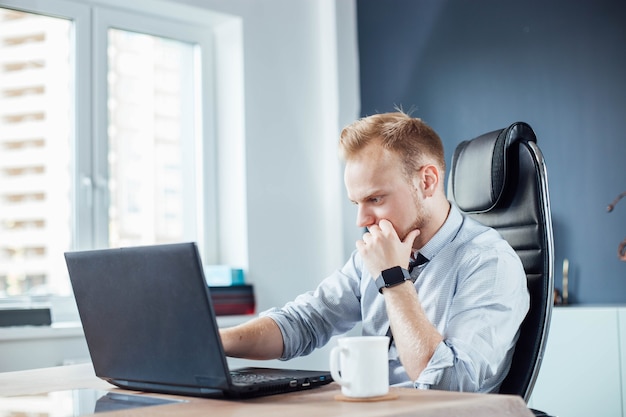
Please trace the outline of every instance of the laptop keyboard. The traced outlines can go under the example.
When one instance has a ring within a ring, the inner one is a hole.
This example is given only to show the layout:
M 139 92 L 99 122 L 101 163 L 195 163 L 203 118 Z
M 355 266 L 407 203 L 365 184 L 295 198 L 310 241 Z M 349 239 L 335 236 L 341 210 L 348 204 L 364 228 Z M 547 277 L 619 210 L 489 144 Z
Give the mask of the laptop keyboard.
M 231 371 L 231 378 L 234 384 L 256 384 L 272 382 L 283 381 L 287 378 L 284 374 L 260 373 L 241 372 L 235 371 Z

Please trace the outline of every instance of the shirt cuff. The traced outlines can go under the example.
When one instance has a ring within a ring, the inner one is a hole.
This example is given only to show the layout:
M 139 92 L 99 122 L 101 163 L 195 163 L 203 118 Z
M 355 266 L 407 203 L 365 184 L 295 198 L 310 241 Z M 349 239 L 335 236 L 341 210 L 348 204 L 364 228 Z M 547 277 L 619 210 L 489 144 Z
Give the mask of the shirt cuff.
M 451 347 L 447 345 L 445 340 L 440 342 L 426 367 L 414 382 L 414 387 L 418 389 L 430 389 L 430 387 L 438 385 L 441 381 L 444 375 L 444 371 L 454 365 L 454 354 Z

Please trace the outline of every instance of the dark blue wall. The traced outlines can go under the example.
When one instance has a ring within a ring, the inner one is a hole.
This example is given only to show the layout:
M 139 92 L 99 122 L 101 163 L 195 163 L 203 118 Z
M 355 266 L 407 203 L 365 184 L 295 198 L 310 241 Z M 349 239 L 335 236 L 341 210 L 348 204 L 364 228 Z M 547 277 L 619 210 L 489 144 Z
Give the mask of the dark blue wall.
M 357 0 L 361 73 L 362 115 L 391 110 L 397 105 L 423 119 L 440 133 L 449 157 L 458 142 L 524 120 L 534 128 L 548 167 L 556 252 L 555 286 L 561 288 L 563 258 L 570 259 L 570 302 L 586 304 L 626 303 L 626 263 L 617 259 L 617 246 L 626 236 L 626 197 L 610 215 L 605 207 L 626 188 L 626 2 L 621 0 L 533 0 L 515 1 L 493 0 Z

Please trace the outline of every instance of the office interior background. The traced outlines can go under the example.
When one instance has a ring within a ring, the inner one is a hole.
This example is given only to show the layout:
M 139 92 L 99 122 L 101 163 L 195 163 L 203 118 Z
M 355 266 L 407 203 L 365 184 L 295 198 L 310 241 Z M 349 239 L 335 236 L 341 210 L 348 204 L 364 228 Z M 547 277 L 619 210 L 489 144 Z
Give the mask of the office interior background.
M 0 0 L 0 7 L 58 7 L 75 17 L 78 47 L 109 57 L 134 46 L 124 29 L 167 30 L 171 25 L 153 24 L 164 16 L 175 23 L 186 22 L 184 30 L 170 30 L 173 39 L 187 31 L 212 59 L 205 106 L 200 112 L 203 130 L 213 132 L 204 139 L 203 156 L 210 162 L 191 181 L 206 185 L 185 190 L 181 177 L 165 176 L 167 204 L 161 206 L 144 197 L 127 201 L 133 215 L 125 223 L 135 232 L 147 217 L 138 207 L 162 207 L 164 219 L 197 219 L 193 224 L 164 222 L 138 241 L 156 241 L 158 230 L 201 241 L 206 264 L 225 264 L 244 269 L 248 283 L 254 284 L 258 311 L 280 305 L 309 290 L 344 262 L 362 232 L 355 227 L 355 209 L 346 198 L 336 144 L 341 128 L 361 116 L 400 107 L 425 120 L 439 132 L 450 158 L 457 143 L 521 120 L 533 126 L 548 167 L 556 254 L 555 285 L 561 287 L 563 259 L 570 260 L 569 298 L 574 307 L 556 309 L 541 375 L 533 396 L 535 406 L 558 415 L 622 415 L 626 405 L 621 334 L 626 336 L 626 263 L 617 259 L 617 246 L 626 236 L 626 201 L 619 202 L 611 214 L 605 207 L 626 189 L 626 140 L 622 123 L 626 108 L 625 3 L 617 0 L 555 0 L 549 1 L 441 0 L 135 0 Z M 6 213 L 20 217 L 29 211 L 1 206 L 0 268 L 11 268 L 15 242 L 38 240 L 34 250 L 22 250 L 20 263 L 33 258 L 55 263 L 57 281 L 67 283 L 61 254 L 62 250 L 130 243 L 106 224 L 122 212 L 102 204 L 105 179 L 92 174 L 77 178 L 66 188 L 50 187 L 50 196 L 61 210 L 43 212 L 68 219 L 80 232 L 58 228 L 46 217 L 17 222 Z M 68 159 L 42 158 L 42 149 L 60 143 L 46 138 L 23 142 L 3 136 L 1 162 L 11 165 L 26 160 L 6 156 L 17 149 L 32 151 L 44 163 L 25 169 L 4 169 L 0 190 L 14 192 L 24 178 L 36 190 L 50 174 L 73 175 L 57 168 L 73 162 L 79 169 L 106 166 L 110 171 L 120 159 L 107 158 L 106 138 L 123 133 L 105 124 L 107 108 L 121 103 L 101 103 L 107 84 L 91 82 L 107 70 L 102 58 L 82 59 L 78 71 L 67 79 L 78 85 L 80 118 L 76 137 L 87 144 Z M 0 370 L 14 370 L 89 360 L 80 328 L 0 329 Z M 157 151 L 166 173 L 193 166 L 199 156 Z M 43 88 L 24 85 L 0 96 L 0 112 L 13 113 L 16 94 L 39 94 Z M 7 51 L 17 43 L 3 41 L 0 61 L 3 70 L 39 70 L 37 62 L 9 66 L 14 56 Z M 103 27 L 115 23 L 121 44 L 108 50 L 100 37 L 91 38 Z M 290 364 L 313 368 L 327 364 L 327 351 L 323 350 Z M 72 188 L 85 190 L 79 202 L 89 209 L 74 210 L 65 198 Z M 2 199 L 2 205 L 24 200 L 35 207 L 49 196 L 35 191 L 27 198 Z M 0 275 L 0 282 L 29 282 L 34 285 L 45 279 L 37 270 L 23 280 Z M 29 117 L 3 116 L 2 123 L 41 121 L 41 112 Z M 117 178 L 136 186 L 145 183 L 141 172 Z M 1 36 L 15 37 L 7 21 L 0 22 Z M 16 36 L 25 43 L 45 40 L 40 36 Z M 162 139 L 172 139 L 174 122 L 168 124 Z M 53 113 L 68 102 L 46 102 Z M 195 202 L 200 195 L 208 196 L 197 213 Z M 57 78 L 47 88 L 57 92 L 61 79 Z M 142 78 L 137 66 L 122 67 Z M 114 73 L 107 82 L 117 82 L 123 74 Z M 169 60 L 159 71 L 176 69 Z M 52 62 L 68 49 L 48 55 Z M 179 145 L 163 140 L 168 151 Z M 161 109 L 172 108 L 171 96 Z M 166 116 L 194 114 L 198 109 Z M 591 389 L 587 381 L 603 381 Z M 178 129 L 192 125 L 178 120 Z M 191 58 L 181 51 L 180 62 Z M 93 33 L 84 22 L 96 24 Z M 45 54 L 45 47 L 31 50 Z M 3 74 L 0 88 L 7 88 Z
M 280 1 L 234 2 L 181 0 L 176 2 L 156 2 L 162 10 L 198 9 L 214 29 L 216 61 L 227 63 L 216 69 L 213 106 L 204 123 L 219 132 L 204 152 L 213 153 L 217 170 L 206 182 L 215 181 L 217 192 L 207 197 L 202 214 L 187 212 L 189 191 L 170 185 L 190 182 L 167 172 L 185 155 L 172 156 L 171 134 L 154 152 L 157 168 L 136 159 L 125 162 L 162 172 L 170 196 L 150 200 L 157 213 L 149 213 L 134 200 L 126 204 L 137 212 L 125 216 L 111 185 L 110 223 L 108 239 L 84 241 L 56 225 L 55 216 L 24 216 L 35 205 L 15 202 L 48 198 L 48 212 L 63 213 L 61 220 L 70 223 L 83 213 L 71 210 L 71 201 L 62 201 L 70 186 L 67 179 L 58 177 L 68 163 L 69 144 L 58 141 L 12 141 L 8 132 L 4 152 L 2 292 L 11 295 L 11 267 L 17 259 L 30 265 L 60 257 L 61 250 L 176 240 L 188 236 L 172 218 L 211 216 L 204 226 L 212 242 L 206 263 L 223 263 L 246 269 L 249 282 L 280 282 L 281 292 L 258 284 L 259 307 L 278 305 L 312 286 L 346 258 L 360 232 L 354 226 L 354 212 L 346 199 L 335 149 L 339 129 L 359 116 L 401 108 L 427 121 L 442 135 L 449 161 L 455 146 L 461 141 L 521 120 L 534 127 L 548 165 L 556 248 L 555 283 L 561 289 L 563 259 L 569 260 L 569 302 L 575 304 L 624 303 L 626 264 L 617 259 L 617 245 L 624 239 L 626 203 L 620 202 L 610 214 L 606 208 L 626 187 L 626 140 L 622 137 L 621 122 L 626 104 L 624 29 L 619 23 L 626 7 L 619 1 L 527 2 L 369 0 L 284 4 Z M 62 157 L 43 163 L 40 150 L 37 163 L 26 167 L 7 162 L 15 149 L 36 148 L 42 144 Z M 119 30 L 107 55 L 114 63 L 113 55 L 146 47 Z M 5 90 L 5 133 L 27 117 L 15 116 L 16 90 Z M 110 184 L 123 182 L 115 164 L 124 165 L 116 144 L 111 141 Z M 157 111 L 167 112 L 167 127 L 194 123 L 177 115 L 176 108 L 161 105 Z M 124 112 L 111 113 L 110 120 L 124 119 L 110 128 L 121 141 L 128 136 Z M 46 46 L 60 62 L 70 54 L 57 35 Z M 114 102 L 142 123 L 148 117 L 137 112 L 119 93 Z M 47 278 L 34 267 L 23 289 L 28 290 Z M 152 216 L 161 223 L 140 239 L 132 239 Z M 12 32 L 5 36 L 4 68 L 11 68 Z M 51 279 L 67 283 L 64 265 L 57 259 Z M 121 2 L 78 0 L 76 4 L 121 8 Z M 128 189 L 138 189 L 145 177 L 139 169 Z M 123 79 L 123 65 L 110 69 L 109 78 Z M 154 94 L 166 103 L 173 103 L 165 87 Z M 43 90 L 36 82 L 21 87 L 23 92 Z M 52 98 L 53 107 L 69 109 L 67 101 Z M 29 241 L 39 231 L 38 243 L 18 245 L 17 241 Z M 133 8 L 141 16 L 149 1 Z M 13 191 L 32 187 L 30 196 Z M 202 228 L 202 221 L 185 227 Z
M 270 2 L 224 6 L 221 2 L 183 1 L 188 4 L 260 16 L 259 28 L 243 26 L 245 31 L 272 37 L 261 46 L 245 36 L 246 46 L 257 51 L 251 56 L 246 55 L 246 93 L 272 85 L 271 90 L 260 94 L 260 103 L 246 107 L 246 124 L 248 155 L 265 155 L 277 163 L 269 165 L 290 173 L 312 167 L 312 176 L 327 176 L 329 168 L 337 170 L 332 148 L 337 138 L 313 138 L 320 147 L 295 153 L 295 136 L 280 142 L 275 131 L 299 132 L 301 138 L 309 131 L 299 121 L 312 119 L 315 113 L 292 112 L 319 95 L 319 91 L 305 99 L 300 94 L 308 89 L 303 85 L 290 90 L 289 83 L 317 68 L 306 84 L 312 87 L 324 74 L 324 57 L 314 53 L 335 54 L 337 70 L 338 114 L 332 118 L 340 128 L 353 118 L 400 107 L 425 120 L 441 135 L 449 160 L 457 143 L 521 120 L 533 126 L 548 167 L 555 241 L 555 286 L 561 290 L 563 259 L 569 260 L 569 302 L 575 304 L 617 304 L 626 302 L 626 263 L 618 260 L 618 245 L 626 236 L 625 202 L 618 203 L 613 212 L 607 213 L 607 206 L 626 189 L 626 138 L 621 127 L 626 108 L 626 28 L 621 23 L 626 15 L 626 4 L 616 0 L 499 1 L 495 0 L 463 1 L 412 0 L 335 2 L 335 46 L 295 42 L 306 26 L 299 19 L 308 17 L 312 35 L 328 3 L 287 5 Z M 301 259 L 296 253 L 318 237 L 317 251 L 327 249 L 327 256 L 304 256 L 308 260 L 328 259 L 329 264 L 317 264 L 323 273 L 341 264 L 333 235 L 340 225 L 332 225 L 335 214 L 306 205 L 313 197 L 297 203 L 290 197 L 303 191 L 283 177 L 283 191 L 273 177 L 265 179 L 266 187 L 250 187 L 247 193 L 264 206 L 257 194 L 268 188 L 282 196 L 279 218 L 293 218 L 295 230 L 302 230 L 305 242 L 296 237 L 292 250 L 283 253 L 289 259 Z M 353 212 L 347 205 L 343 189 L 326 196 L 343 204 L 343 259 L 352 248 L 355 236 Z M 296 95 L 271 108 L 277 115 L 263 122 L 259 108 L 288 91 Z M 250 144 L 252 133 L 267 131 L 257 145 Z M 309 40 L 317 42 L 329 34 L 323 29 Z M 318 217 L 328 227 L 322 228 L 307 221 Z M 340 170 L 324 187 L 335 187 L 330 183 L 341 176 Z M 288 149 L 289 158 L 281 157 L 280 149 Z M 258 245 L 249 241 L 250 251 L 258 251 Z M 249 221 L 250 232 L 260 219 Z M 297 262 L 293 269 L 305 273 Z M 293 241 L 293 235 L 281 237 Z
M 562 289 L 563 259 L 569 259 L 569 302 L 576 304 L 599 304 L 622 303 L 626 302 L 626 263 L 618 261 L 617 246 L 626 236 L 626 216 L 620 202 L 610 214 L 606 208 L 626 187 L 626 137 L 621 126 L 626 105 L 626 31 L 621 21 L 626 15 L 626 3 L 612 0 L 594 1 L 401 1 L 382 2 L 370 0 L 359 0 L 357 4 L 361 90 L 361 114 L 391 110 L 394 105 L 400 105 L 427 121 L 439 132 L 448 151 L 448 163 L 457 142 L 524 120 L 533 127 L 547 163 L 555 241 L 555 287 Z
M 207 177 L 205 211 L 188 213 L 182 205 L 167 205 L 167 216 L 198 218 L 181 236 L 192 236 L 196 229 L 205 247 L 206 263 L 226 264 L 245 269 L 247 282 L 254 284 L 258 311 L 280 305 L 309 290 L 336 268 L 341 267 L 362 232 L 355 227 L 355 212 L 345 194 L 336 145 L 340 129 L 358 117 L 401 107 L 437 129 L 446 147 L 448 162 L 457 143 L 521 120 L 533 126 L 548 167 L 556 252 L 555 285 L 560 289 L 562 260 L 569 259 L 569 300 L 576 306 L 612 306 L 626 303 L 626 263 L 617 259 L 617 246 L 626 236 L 626 201 L 619 202 L 612 213 L 607 213 L 607 205 L 626 189 L 626 140 L 622 123 L 626 109 L 625 3 L 617 0 L 498 1 L 494 0 L 318 0 L 302 1 L 280 0 L 140 0 L 130 3 L 119 0 L 57 0 L 56 4 L 108 9 L 99 15 L 98 24 L 127 9 L 135 14 L 138 25 L 166 15 L 176 22 L 194 15 L 193 25 L 208 27 L 214 68 L 208 76 L 215 82 L 209 96 L 210 109 L 203 109 L 204 128 L 214 133 L 204 150 L 214 164 Z M 53 229 L 45 234 L 59 261 L 63 247 L 72 249 L 111 245 L 111 237 L 90 239 Z M 96 216 L 64 207 L 71 224 L 110 231 Z M 97 140 L 111 131 L 95 122 L 79 135 Z M 9 222 L 11 227 L 22 225 L 29 234 L 50 222 Z M 28 0 L 0 0 L 0 7 L 23 7 L 40 2 Z M 103 190 L 96 176 L 75 181 L 93 183 L 94 206 Z M 95 57 L 86 71 L 95 74 L 106 71 L 104 62 Z M 88 84 L 79 73 L 80 86 L 101 93 L 102 86 Z M 7 172 L 39 175 L 50 168 Z M 77 166 L 94 157 L 94 149 L 86 150 Z M 12 250 L 3 251 L 0 266 L 8 265 Z M 9 231 L 3 230 L 0 243 L 10 246 Z M 94 103 L 89 118 L 108 106 Z M 6 65 L 8 54 L 1 53 L 0 60 Z M 88 36 L 77 39 L 80 44 L 90 41 Z M 190 190 L 182 190 L 180 195 L 189 198 Z M 165 168 L 174 162 L 164 156 Z M 29 255 L 38 256 L 45 252 L 35 250 Z M 5 93 L 2 110 L 8 109 Z M 3 156 L 10 146 L 3 143 Z

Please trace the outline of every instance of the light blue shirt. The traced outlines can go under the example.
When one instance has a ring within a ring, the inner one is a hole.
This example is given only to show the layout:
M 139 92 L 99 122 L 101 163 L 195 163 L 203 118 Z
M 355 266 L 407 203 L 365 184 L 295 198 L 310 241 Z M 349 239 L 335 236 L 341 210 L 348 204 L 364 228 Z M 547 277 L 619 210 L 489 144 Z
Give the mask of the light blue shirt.
M 410 384 L 418 388 L 429 388 L 455 391 L 496 392 L 508 371 L 520 325 L 530 307 L 525 274 L 520 260 L 508 243 L 494 230 L 483 225 L 464 215 L 453 204 L 448 217 L 440 230 L 420 251 L 430 262 L 413 270 L 411 275 L 422 306 L 427 316 L 443 337 L 428 365 L 415 381 L 411 381 L 399 359 L 394 344 L 389 351 L 390 384 Z M 327 277 L 315 290 L 301 295 L 281 308 L 271 309 L 261 314 L 272 318 L 278 325 L 282 333 L 284 342 L 283 360 L 310 353 L 316 348 L 324 346 L 332 336 L 345 333 L 362 321 L 362 335 L 386 335 L 389 328 L 384 296 L 380 294 L 359 253 L 355 251 L 342 269 Z

